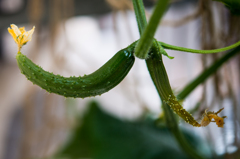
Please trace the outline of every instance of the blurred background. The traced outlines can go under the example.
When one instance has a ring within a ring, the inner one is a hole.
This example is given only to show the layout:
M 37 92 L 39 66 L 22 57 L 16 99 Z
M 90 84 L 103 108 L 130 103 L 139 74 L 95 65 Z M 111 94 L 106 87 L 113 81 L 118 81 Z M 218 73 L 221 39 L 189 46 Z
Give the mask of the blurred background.
M 11 23 L 20 27 L 25 26 L 26 30 L 30 30 L 34 26 L 36 27 L 32 41 L 22 48 L 22 52 L 34 62 L 48 71 L 65 76 L 77 76 L 92 73 L 105 63 L 119 50 L 126 47 L 139 38 L 138 29 L 131 0 L 0 0 L 0 158 L 7 159 L 49 158 L 59 150 L 69 139 L 74 128 L 81 123 L 81 118 L 89 109 L 88 104 L 92 99 L 101 104 L 101 110 L 121 121 L 128 122 L 135 122 L 147 117 L 155 119 L 162 113 L 160 100 L 149 75 L 144 61 L 137 58 L 133 67 L 127 76 L 117 87 L 102 95 L 94 98 L 78 99 L 67 98 L 54 94 L 50 94 L 30 82 L 19 71 L 15 58 L 17 51 L 17 46 L 7 30 Z M 197 108 L 193 114 L 199 121 L 205 109 L 216 111 L 223 107 L 225 108 L 221 115 L 226 116 L 224 128 L 219 128 L 214 124 L 201 128 L 194 128 L 181 120 L 179 122 L 180 127 L 188 131 L 206 144 L 206 148 L 213 158 L 220 155 L 224 158 L 238 158 L 240 150 L 239 130 L 240 82 L 239 70 L 240 66 L 240 56 L 238 55 L 227 62 L 210 78 L 193 92 L 182 104 L 188 111 Z M 232 14 L 222 3 L 209 0 L 172 0 L 155 36 L 159 40 L 174 45 L 196 49 L 214 49 L 227 46 L 240 40 L 240 17 Z M 173 89 L 176 94 L 188 83 L 212 63 L 224 54 L 202 55 L 167 50 L 168 54 L 175 57 L 173 61 L 163 56 L 164 63 Z M 155 3 L 154 0 L 144 0 L 148 19 Z

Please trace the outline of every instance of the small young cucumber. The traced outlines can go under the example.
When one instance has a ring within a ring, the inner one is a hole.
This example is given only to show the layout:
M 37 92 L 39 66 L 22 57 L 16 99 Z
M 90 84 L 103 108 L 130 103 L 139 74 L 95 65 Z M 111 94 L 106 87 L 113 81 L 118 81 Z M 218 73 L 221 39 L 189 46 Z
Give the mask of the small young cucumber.
M 164 102 L 171 107 L 171 109 L 188 123 L 196 127 L 200 127 L 201 125 L 194 119 L 192 115 L 185 110 L 174 95 L 171 88 L 165 68 L 163 64 L 162 58 L 161 51 L 162 48 L 157 45 L 159 45 L 155 40 L 151 49 L 151 50 L 149 58 L 146 61 L 147 66 L 151 77 L 162 101 Z
M 108 91 L 113 88 L 121 82 L 128 73 L 134 64 L 135 58 L 133 54 L 133 49 L 129 48 L 122 49 L 118 52 L 107 62 L 100 68 L 91 74 L 77 77 L 64 77 L 59 75 L 55 75 L 44 70 L 42 68 L 35 64 L 23 54 L 19 52 L 16 57 L 18 65 L 21 71 L 32 83 L 37 85 L 49 92 L 55 93 L 67 97 L 82 98 L 100 95 Z

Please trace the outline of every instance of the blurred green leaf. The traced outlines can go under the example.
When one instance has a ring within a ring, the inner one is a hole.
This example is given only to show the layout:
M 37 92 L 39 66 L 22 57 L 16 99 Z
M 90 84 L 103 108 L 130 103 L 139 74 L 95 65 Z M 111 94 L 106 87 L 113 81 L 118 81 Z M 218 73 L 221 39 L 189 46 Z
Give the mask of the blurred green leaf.
M 232 14 L 240 15 L 240 0 L 214 0 L 217 1 L 224 3 L 226 7 L 230 10 Z
M 81 158 L 108 159 L 160 159 L 158 158 L 184 159 L 189 158 L 181 150 L 173 137 L 166 127 L 158 128 L 155 126 L 154 122 L 129 122 L 120 120 L 100 110 L 99 106 L 96 102 L 92 102 L 89 107 L 90 107 L 89 112 L 85 115 L 84 119 L 80 119 L 79 122 L 83 124 L 78 126 L 73 133 L 72 138 L 58 156 L 67 158 L 72 159 Z M 194 148 L 197 144 L 197 140 L 193 136 L 188 134 L 187 137 L 192 144 Z

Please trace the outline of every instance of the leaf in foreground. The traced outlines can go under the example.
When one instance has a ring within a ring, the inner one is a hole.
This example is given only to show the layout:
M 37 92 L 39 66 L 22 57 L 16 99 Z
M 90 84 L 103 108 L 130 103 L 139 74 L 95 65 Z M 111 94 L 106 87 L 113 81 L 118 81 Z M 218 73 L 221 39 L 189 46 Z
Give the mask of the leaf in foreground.
M 58 156 L 63 157 L 74 159 L 83 157 L 87 158 L 102 159 L 153 159 L 166 158 L 175 158 L 182 159 L 188 158 L 180 149 L 177 143 L 172 136 L 169 131 L 165 127 L 161 128 L 157 128 L 152 122 L 128 122 L 120 120 L 106 113 L 101 110 L 96 102 L 92 102 L 89 106 L 90 108 L 88 112 L 83 119 L 79 121 L 83 121 L 82 125 L 77 127 L 73 133 L 72 138 Z M 200 145 L 196 143 L 196 139 L 190 135 L 186 136 L 191 139 L 193 145 Z

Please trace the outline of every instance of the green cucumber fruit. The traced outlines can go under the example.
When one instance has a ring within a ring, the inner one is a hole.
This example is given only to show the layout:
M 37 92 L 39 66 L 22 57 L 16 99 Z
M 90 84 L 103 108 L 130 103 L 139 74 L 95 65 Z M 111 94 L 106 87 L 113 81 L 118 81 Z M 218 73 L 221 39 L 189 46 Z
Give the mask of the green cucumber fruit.
M 150 75 L 155 86 L 162 101 L 168 105 L 169 105 L 172 110 L 177 114 L 185 121 L 190 124 L 196 127 L 200 127 L 201 125 L 195 120 L 191 114 L 184 109 L 175 96 L 172 91 L 169 81 L 168 76 L 166 71 L 162 60 L 162 56 L 161 52 L 163 48 L 159 46 L 160 44 L 155 40 L 154 39 L 153 45 L 151 49 L 149 57 L 146 61 L 147 67 L 149 71 Z
M 124 49 L 123 49 L 118 52 L 107 62 L 101 67 L 97 70 L 91 74 L 77 77 L 64 77 L 59 75 L 55 75 L 42 69 L 42 68 L 35 64 L 23 54 L 19 52 L 16 57 L 18 66 L 21 71 L 26 77 L 29 80 L 34 84 L 39 86 L 47 91 L 51 93 L 55 93 L 67 97 L 82 98 L 100 95 L 110 90 L 120 83 L 128 73 L 134 64 L 135 58 L 133 54 L 133 50 L 130 46 Z

